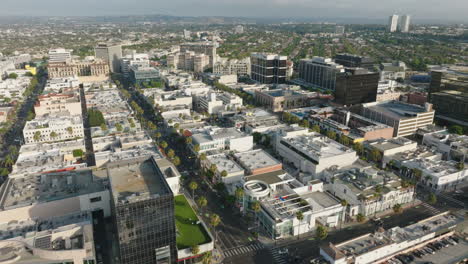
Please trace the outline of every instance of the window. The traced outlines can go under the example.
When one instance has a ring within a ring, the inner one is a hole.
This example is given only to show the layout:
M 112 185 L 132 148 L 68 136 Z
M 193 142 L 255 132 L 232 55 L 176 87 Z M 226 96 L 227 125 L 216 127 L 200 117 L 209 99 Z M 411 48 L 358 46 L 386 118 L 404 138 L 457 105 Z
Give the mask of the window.
M 91 198 L 90 201 L 92 203 L 101 201 L 103 199 L 99 196 L 97 197 Z

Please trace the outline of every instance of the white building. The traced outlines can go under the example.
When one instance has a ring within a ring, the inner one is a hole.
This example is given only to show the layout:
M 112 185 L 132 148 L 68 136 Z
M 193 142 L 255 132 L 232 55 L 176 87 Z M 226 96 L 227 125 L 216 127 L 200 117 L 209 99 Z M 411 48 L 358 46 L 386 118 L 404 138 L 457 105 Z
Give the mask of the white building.
M 122 74 L 126 77 L 130 77 L 130 74 L 131 68 L 137 69 L 140 68 L 148 68 L 150 67 L 148 54 L 140 53 L 136 53 L 136 51 L 132 51 L 132 53 L 125 56 L 121 59 L 121 65 L 120 63 Z
M 404 32 L 405 33 L 409 32 L 410 25 L 410 21 L 411 19 L 410 15 L 404 15 L 400 17 L 402 18 L 401 19 L 399 24 L 399 28 L 400 32 Z
M 58 93 L 64 90 L 64 89 L 73 88 L 78 88 L 80 83 L 78 77 L 65 77 L 63 78 L 56 78 L 48 79 L 44 89 L 45 92 L 51 92 Z
M 250 76 L 251 72 L 251 64 L 250 57 L 249 57 L 239 60 L 235 59 L 219 58 L 213 68 L 213 74 L 228 75 L 232 75 L 234 74 L 238 76 Z
M 243 34 L 244 32 L 244 27 L 242 25 L 238 25 L 234 28 L 236 29 L 234 30 L 236 34 Z
M 217 181 L 221 181 L 226 184 L 240 183 L 243 178 L 244 174 L 244 169 L 232 159 L 228 156 L 225 153 L 207 156 L 206 160 L 204 163 L 207 170 L 213 165 L 217 167 L 215 174 Z M 221 175 L 225 172 L 226 176 Z
M 425 145 L 436 148 L 439 153 L 440 151 L 443 155 L 443 158 L 447 159 L 460 161 L 464 158 L 466 163 L 468 160 L 468 136 L 464 135 L 450 134 L 447 130 L 438 131 L 424 134 L 422 143 Z
M 388 260 L 400 254 L 409 252 L 415 249 L 423 247 L 430 243 L 454 234 L 455 228 L 462 220 L 451 214 L 448 211 L 425 219 L 413 224 L 403 227 L 396 226 L 388 230 L 380 229 L 373 233 L 369 233 L 343 242 L 335 245 L 331 243 L 320 247 L 320 254 L 328 263 L 335 264 L 344 264 L 348 263 L 363 264 L 371 264 L 387 263 Z
M 307 132 L 307 134 L 278 137 L 276 144 L 276 151 L 283 159 L 283 161 L 292 164 L 302 172 L 311 174 L 311 176 L 305 176 L 300 180 L 305 183 L 313 178 L 319 179 L 324 170 L 333 166 L 338 167 L 348 166 L 354 163 L 358 158 L 355 151 L 350 148 L 319 134 L 314 132 Z
M 248 135 L 233 127 L 229 128 L 222 128 L 209 126 L 199 129 L 195 129 L 191 131 L 192 133 L 193 145 L 199 145 L 200 149 L 200 153 L 206 152 L 212 150 L 229 150 L 242 152 L 243 151 L 251 150 L 253 147 L 253 137 L 250 135 Z
M 31 121 L 26 122 L 25 126 L 23 130 L 23 134 L 24 140 L 26 144 L 32 143 L 47 142 L 51 142 L 67 140 L 73 139 L 80 138 L 84 137 L 83 126 L 83 122 L 81 116 L 76 115 L 74 116 L 49 116 L 45 117 L 37 118 Z
M 72 50 L 68 50 L 63 48 L 56 48 L 58 49 L 53 49 L 49 50 L 48 54 L 49 58 L 49 63 L 67 63 L 71 62 L 72 58 L 71 54 Z
M 255 215 L 260 225 L 272 239 L 284 238 L 298 235 L 309 232 L 315 229 L 317 223 L 330 227 L 336 227 L 342 221 L 343 213 L 343 207 L 339 201 L 331 195 L 324 191 L 322 182 L 318 180 L 310 182 L 304 185 L 288 174 L 281 171 L 245 177 L 244 196 L 242 208 L 244 211 L 248 211 L 252 202 L 259 201 L 262 209 Z M 302 213 L 303 219 L 298 221 L 297 214 L 298 212 Z
M 185 93 L 178 91 L 163 91 L 159 90 L 158 92 L 153 94 L 154 102 L 156 106 L 164 108 L 168 108 L 178 106 L 183 106 L 188 109 L 192 109 L 192 103 L 193 99 L 192 96 L 186 95 Z
M 417 142 L 408 139 L 403 137 L 387 139 L 379 139 L 371 141 L 364 142 L 364 147 L 370 151 L 374 149 L 378 150 L 381 155 L 382 159 L 382 166 L 385 167 L 387 163 L 388 163 L 392 160 L 394 155 L 405 152 L 410 151 L 415 151 L 417 148 Z
M 239 96 L 229 93 L 225 92 L 217 93 L 213 92 L 209 92 L 208 94 L 201 96 L 197 96 L 195 100 L 196 100 L 196 105 L 199 112 L 206 112 L 210 114 L 223 112 L 224 111 L 235 111 L 243 106 L 243 100 Z
M 398 23 L 398 19 L 399 19 L 398 15 L 394 14 L 389 17 L 388 28 L 389 32 L 393 32 L 397 31 Z
M 342 200 L 345 200 L 348 204 L 346 212 L 349 217 L 355 217 L 358 213 L 368 217 L 374 215 L 379 212 L 390 210 L 397 204 L 403 205 L 414 201 L 414 187 L 410 186 L 402 185 L 401 179 L 393 173 L 379 170 L 374 168 L 370 164 L 363 162 L 358 162 L 353 165 L 337 171 L 329 170 L 326 173 L 329 180 L 326 189 L 335 196 Z

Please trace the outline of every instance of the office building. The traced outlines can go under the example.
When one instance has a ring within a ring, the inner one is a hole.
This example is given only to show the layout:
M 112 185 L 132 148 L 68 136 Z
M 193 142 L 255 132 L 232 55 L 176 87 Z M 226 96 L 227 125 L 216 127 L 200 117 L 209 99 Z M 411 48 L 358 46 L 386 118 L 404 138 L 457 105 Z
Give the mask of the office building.
M 259 91 L 255 91 L 255 99 L 257 104 L 261 105 L 267 109 L 274 112 L 278 112 L 283 111 L 289 109 L 300 108 L 306 106 L 308 102 L 307 96 L 303 94 L 293 90 L 285 89 L 273 89 L 275 90 Z
M 408 136 L 416 133 L 417 129 L 421 127 L 424 127 L 433 123 L 434 115 L 435 112 L 432 108 L 432 104 L 426 103 L 424 107 L 405 103 L 397 101 L 384 101 L 386 102 L 364 103 L 360 114 L 370 119 L 394 127 L 394 137 Z
M 387 230 L 380 228 L 373 233 L 369 233 L 343 242 L 335 245 L 331 243 L 320 246 L 320 254 L 329 264 L 339 264 L 352 263 L 359 264 L 382 263 L 388 263 L 387 261 L 400 254 L 406 253 L 418 248 L 422 248 L 430 243 L 454 234 L 456 226 L 463 221 L 447 211 L 443 213 L 424 219 L 416 223 L 403 227 L 397 226 Z
M 71 62 L 72 58 L 71 54 L 72 50 L 62 49 L 64 48 L 59 48 L 57 49 L 53 49 L 49 50 L 48 54 L 49 58 L 49 63 L 67 63 Z
M 392 138 L 382 139 L 384 138 L 379 139 L 379 138 L 368 141 L 364 143 L 364 148 L 367 153 L 372 153 L 372 151 L 377 150 L 380 154 L 382 159 L 381 161 L 382 167 L 386 167 L 387 164 L 393 159 L 396 154 L 407 152 L 416 152 L 418 148 L 416 141 L 413 141 L 404 137 L 398 137 L 396 138 Z
M 335 34 L 342 35 L 345 33 L 345 26 L 342 26 L 338 25 L 336 26 L 335 27 Z
M 370 72 L 366 69 L 360 68 L 347 68 L 345 72 L 340 74 L 336 77 L 335 100 L 338 104 L 349 106 L 364 103 L 375 102 L 377 98 L 377 91 L 379 79 L 379 73 L 375 72 Z
M 429 91 L 429 101 L 433 104 L 436 111 L 436 117 L 449 123 L 453 123 L 465 126 L 468 126 L 468 86 L 467 69 L 458 69 L 454 67 L 453 69 L 449 68 L 435 69 L 431 71 L 431 81 Z
M 399 27 L 400 32 L 407 33 L 409 32 L 410 25 L 410 21 L 411 19 L 410 15 L 403 15 L 400 20 Z
M 369 57 L 362 56 L 351 54 L 344 53 L 340 53 L 335 56 L 334 59 L 336 63 L 342 65 L 346 67 L 359 68 L 364 68 L 369 70 L 372 71 L 374 67 L 374 63 L 375 63 L 373 59 Z
M 186 51 L 182 52 L 173 54 L 167 56 L 167 65 L 174 69 L 179 69 L 183 70 L 196 72 L 200 73 L 203 72 L 210 67 L 210 56 L 202 53 L 197 53 L 193 51 Z
M 180 53 L 183 53 L 187 51 L 192 51 L 199 54 L 204 54 L 209 56 L 209 67 L 214 67 L 212 66 L 216 63 L 217 57 L 217 51 L 218 43 L 214 42 L 192 42 L 194 43 L 189 43 L 181 44 L 180 47 Z
M 66 116 L 46 116 L 35 119 L 31 121 L 27 121 L 23 130 L 23 135 L 25 143 L 52 142 L 80 138 L 84 137 L 83 124 L 82 120 L 81 115 L 70 116 L 64 115 Z
M 252 75 L 251 74 L 251 62 L 249 57 L 240 60 L 234 59 L 232 59 L 220 58 L 214 66 L 213 69 L 213 74 L 227 75 L 248 76 Z
M 193 140 L 192 145 L 199 145 L 200 149 L 199 153 L 201 153 L 213 150 L 226 150 L 239 151 L 239 152 L 251 150 L 253 147 L 253 137 L 250 135 L 244 133 L 237 129 L 233 127 L 227 128 L 223 128 L 208 126 L 198 129 L 192 129 L 192 138 Z
M 242 25 L 238 25 L 234 28 L 236 29 L 234 30 L 236 34 L 243 34 L 244 32 L 244 27 Z
M 299 78 L 304 81 L 307 85 L 312 87 L 326 90 L 330 90 L 334 91 L 336 87 L 336 76 L 340 73 L 344 73 L 344 67 L 336 63 L 330 58 L 316 57 L 311 58 L 313 59 L 304 59 L 300 61 L 299 68 Z
M 162 171 L 153 157 L 143 157 L 143 158 L 107 163 L 107 173 L 109 177 L 112 196 L 113 213 L 116 229 L 115 240 L 118 244 L 119 263 L 126 264 L 157 263 L 177 263 L 176 231 L 175 226 L 174 195 L 165 178 L 174 176 L 172 171 Z
M 308 132 L 301 135 L 294 135 L 280 136 L 276 143 L 276 150 L 278 154 L 285 161 L 292 163 L 296 168 L 302 172 L 311 174 L 309 175 L 300 180 L 305 183 L 313 178 L 318 179 L 320 178 L 323 171 L 333 166 L 339 167 L 348 166 L 355 162 L 358 158 L 354 150 L 326 137 L 314 132 Z
M 331 107 L 322 108 L 312 109 L 305 118 L 309 121 L 310 126 L 318 125 L 322 131 L 333 131 L 338 135 L 347 137 L 353 143 L 382 138 L 389 139 L 393 137 L 393 127 L 374 121 L 370 119 L 346 110 L 338 109 Z
M 233 155 L 236 162 L 245 169 L 245 175 L 256 175 L 273 172 L 277 171 L 282 170 L 282 163 L 274 158 L 269 154 L 265 151 L 261 149 L 258 149 L 249 151 L 236 153 Z
M 395 14 L 389 17 L 388 27 L 388 31 L 391 32 L 395 32 L 397 31 L 399 16 Z
M 140 67 L 134 65 L 134 66 L 130 67 L 130 80 L 135 84 L 143 85 L 141 84 L 144 84 L 142 83 L 149 84 L 154 81 L 159 81 L 161 78 L 161 74 L 159 70 L 152 67 Z
M 405 74 L 407 68 L 405 63 L 401 61 L 393 61 L 395 62 L 387 63 L 381 63 L 379 68 L 380 70 L 380 81 L 383 82 L 391 80 L 404 79 L 405 79 L 406 75 L 406 72 Z
M 330 183 L 326 185 L 326 189 L 337 198 L 347 201 L 348 205 L 346 209 L 346 215 L 351 218 L 355 218 L 359 214 L 369 217 L 381 212 L 392 209 L 396 204 L 404 205 L 414 200 L 414 186 L 404 185 L 399 177 L 392 172 L 383 171 L 375 168 L 369 163 L 363 161 L 359 161 L 354 164 L 337 171 L 329 170 L 326 173 L 328 178 L 333 179 Z M 376 189 L 381 186 L 381 191 Z M 377 193 L 381 194 L 378 196 L 374 195 Z
M 244 176 L 244 169 L 231 158 L 225 154 L 224 153 L 212 155 L 207 156 L 205 161 L 202 161 L 203 167 L 208 171 L 212 165 L 216 166 L 216 170 L 214 173 L 214 181 L 218 182 L 222 182 L 226 184 L 231 184 L 240 183 Z
M 77 93 L 64 93 L 58 94 L 50 93 L 48 94 L 39 96 L 37 101 L 34 107 L 34 111 L 37 117 L 48 115 L 56 114 L 64 112 L 67 112 L 71 115 L 82 115 L 81 101 Z
M 106 78 L 109 74 L 109 68 L 108 63 L 100 60 L 95 60 L 93 61 L 88 61 L 74 62 L 76 61 L 61 63 L 49 63 L 47 67 L 48 71 L 48 75 L 49 79 L 58 78 L 67 78 L 81 76 L 90 76 Z
M 121 67 L 120 66 L 120 62 L 122 58 L 122 49 L 121 45 L 103 44 L 98 44 L 95 48 L 95 57 L 104 61 L 108 63 L 111 72 L 120 72 Z
M 274 54 L 256 53 L 252 53 L 250 57 L 251 63 L 251 79 L 260 83 L 269 84 L 276 84 L 285 83 L 286 79 L 287 63 L 287 56 L 282 56 Z
M 137 53 L 133 51 L 129 54 L 122 58 L 121 65 L 121 71 L 124 76 L 128 78 L 130 75 L 131 68 L 146 68 L 150 67 L 148 54 L 141 53 Z
M 284 171 L 278 171 L 245 177 L 243 204 L 241 209 L 245 211 L 250 210 L 252 202 L 256 201 L 260 203 L 260 211 L 255 215 L 260 226 L 271 239 L 278 239 L 290 237 L 313 231 L 318 224 L 328 227 L 337 227 L 343 219 L 343 212 L 344 208 L 341 204 L 340 201 L 324 190 L 322 181 L 317 180 L 308 182 L 304 184 L 300 182 Z M 296 216 L 297 212 L 301 212 L 304 218 L 299 220 Z
M 188 30 L 184 29 L 183 31 L 183 35 L 184 39 L 190 39 L 191 37 L 192 32 Z

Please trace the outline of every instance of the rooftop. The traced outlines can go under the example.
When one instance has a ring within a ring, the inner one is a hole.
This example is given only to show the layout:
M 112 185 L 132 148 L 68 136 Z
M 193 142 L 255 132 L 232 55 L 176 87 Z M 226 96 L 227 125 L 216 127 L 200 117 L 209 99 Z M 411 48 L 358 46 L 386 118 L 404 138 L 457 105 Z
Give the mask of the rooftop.
M 188 202 L 184 195 L 179 195 L 174 197 L 175 207 L 175 214 L 177 233 L 176 241 L 178 250 L 188 248 L 194 245 L 200 245 L 211 242 L 211 238 L 204 226 L 203 226 Z
M 196 129 L 192 132 L 192 136 L 193 140 L 197 143 L 204 143 L 216 140 L 228 138 L 238 138 L 246 136 L 248 136 L 236 128 L 232 127 L 228 128 L 224 128 L 214 127 L 208 126 L 210 127 L 205 127 L 201 129 Z
M 45 202 L 63 199 L 70 197 L 91 193 L 102 191 L 106 189 L 106 180 L 101 180 L 94 177 L 92 170 L 88 169 L 81 169 L 77 170 L 65 170 L 54 172 L 30 175 L 18 177 L 11 177 L 4 183 L 5 187 L 1 192 L 0 208 L 5 210 L 28 205 L 39 202 Z
M 247 169 L 252 170 L 273 166 L 281 164 L 282 163 L 278 161 L 265 151 L 261 149 L 257 149 L 257 150 L 242 152 L 234 154 L 236 158 L 241 164 L 241 165 Z
M 379 102 L 369 103 L 363 104 L 363 107 L 372 110 L 376 112 L 384 113 L 389 116 L 395 119 L 410 118 L 415 117 L 419 114 L 430 112 L 434 111 L 427 111 L 424 107 L 417 105 L 404 103 L 399 101 L 385 101 L 383 102 Z
M 217 170 L 220 172 L 225 171 L 229 174 L 243 172 L 243 168 L 241 166 L 224 154 L 216 154 L 218 155 L 214 155 L 208 156 L 206 157 L 210 164 L 214 164 L 217 166 Z
M 381 151 L 385 151 L 402 147 L 411 145 L 415 146 L 414 147 L 415 150 L 417 146 L 417 142 L 411 140 L 403 137 L 397 137 L 399 138 L 394 138 L 386 140 L 384 139 L 380 139 L 369 142 L 367 143 L 371 146 Z
M 118 162 L 109 163 L 107 166 L 108 173 L 111 185 L 112 193 L 114 198 L 115 204 L 121 204 L 137 202 L 142 200 L 146 200 L 163 195 L 170 194 L 171 191 L 165 180 L 164 176 L 156 162 L 153 158 L 144 157 L 140 158 L 123 160 Z

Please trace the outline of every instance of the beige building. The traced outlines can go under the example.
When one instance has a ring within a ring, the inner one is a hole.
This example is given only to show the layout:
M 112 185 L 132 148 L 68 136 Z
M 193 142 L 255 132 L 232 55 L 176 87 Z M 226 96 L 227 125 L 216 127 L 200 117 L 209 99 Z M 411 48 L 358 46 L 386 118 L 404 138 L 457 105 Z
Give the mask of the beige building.
M 269 110 L 276 112 L 284 111 L 284 110 L 303 107 L 307 105 L 307 97 L 303 94 L 290 90 L 282 89 L 274 89 L 276 90 L 262 91 L 255 91 L 255 98 L 258 104 L 263 106 Z
M 41 116 L 53 114 L 67 111 L 70 115 L 81 115 L 82 113 L 81 103 L 78 94 L 58 94 L 50 93 L 52 94 L 42 95 L 38 97 L 38 100 L 34 106 L 36 116 Z
M 56 78 L 70 77 L 77 76 L 105 76 L 109 75 L 109 66 L 106 62 L 97 60 L 98 61 L 84 62 L 76 62 L 66 63 L 68 62 L 60 63 L 49 63 L 48 69 L 49 79 Z
M 421 127 L 424 127 L 433 123 L 434 115 L 435 112 L 432 108 L 432 104 L 426 103 L 424 107 L 417 105 L 409 104 L 397 101 L 386 101 L 384 102 L 364 103 L 361 114 L 365 117 L 369 118 L 373 120 L 394 127 L 394 137 L 407 136 L 416 133 L 417 129 Z
M 181 53 L 172 54 L 167 57 L 167 66 L 177 69 L 188 70 L 186 71 L 202 72 L 210 66 L 210 59 L 209 55 L 196 53 L 192 51 L 179 52 Z

